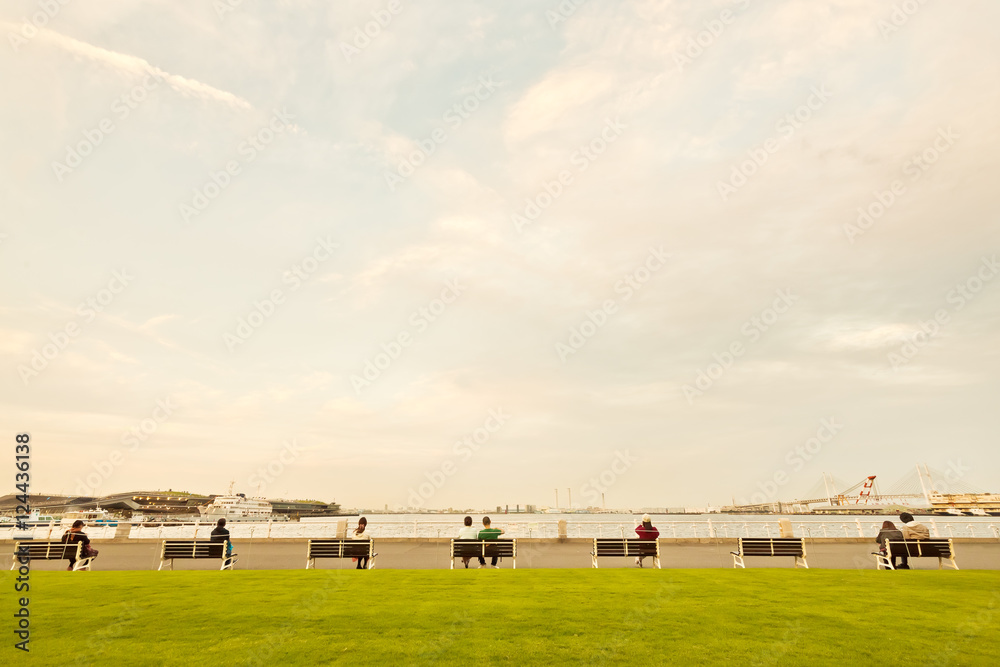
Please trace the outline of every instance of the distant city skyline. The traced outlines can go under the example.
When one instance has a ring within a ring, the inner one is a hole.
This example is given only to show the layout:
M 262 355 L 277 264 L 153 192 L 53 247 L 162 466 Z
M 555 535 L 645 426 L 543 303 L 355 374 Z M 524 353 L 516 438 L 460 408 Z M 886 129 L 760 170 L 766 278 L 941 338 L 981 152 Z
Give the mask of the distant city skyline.
M 874 473 L 891 486 L 921 463 L 956 477 L 947 483 L 1000 492 L 997 403 L 1000 396 L 1000 204 L 995 193 L 1000 145 L 996 3 L 921 4 L 910 14 L 861 0 L 687 3 L 663 1 L 388 3 L 383 1 L 248 3 L 38 3 L 26 0 L 0 4 L 0 72 L 6 87 L 0 110 L 0 281 L 0 427 L 12 449 L 16 433 L 31 433 L 31 490 L 90 495 L 182 485 L 195 493 L 225 491 L 339 502 L 343 507 L 552 505 L 555 488 L 570 488 L 576 504 L 627 508 L 723 505 L 737 498 L 801 499 L 828 473 L 850 484 Z

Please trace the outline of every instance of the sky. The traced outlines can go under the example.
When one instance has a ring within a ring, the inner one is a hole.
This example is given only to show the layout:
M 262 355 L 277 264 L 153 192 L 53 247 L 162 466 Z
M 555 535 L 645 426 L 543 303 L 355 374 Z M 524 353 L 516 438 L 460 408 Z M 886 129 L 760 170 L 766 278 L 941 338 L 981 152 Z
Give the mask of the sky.
M 31 435 L 31 491 L 88 495 L 145 489 L 243 493 L 339 502 L 346 507 L 470 508 L 533 504 L 614 507 L 689 507 L 809 497 L 827 472 L 849 485 L 875 474 L 885 489 L 924 462 L 942 474 L 939 491 L 962 485 L 1000 492 L 998 311 L 1000 52 L 997 3 L 691 1 L 511 0 L 503 2 L 254 0 L 93 2 L 11 2 L 0 4 L 0 369 L 0 434 L 13 454 L 16 433 Z

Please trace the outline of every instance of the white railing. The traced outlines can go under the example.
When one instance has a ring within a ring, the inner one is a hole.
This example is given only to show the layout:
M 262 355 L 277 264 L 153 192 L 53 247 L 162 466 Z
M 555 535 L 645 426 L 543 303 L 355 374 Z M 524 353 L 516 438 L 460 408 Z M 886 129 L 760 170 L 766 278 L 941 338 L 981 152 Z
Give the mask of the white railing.
M 5 540 L 19 539 L 54 540 L 60 539 L 64 532 L 70 529 L 71 523 L 62 523 L 58 521 L 52 521 L 45 524 L 32 526 L 25 530 L 17 530 L 13 527 L 0 527 L 0 539 Z M 114 538 L 117 528 L 109 525 L 86 526 L 85 531 L 89 539 L 97 539 L 101 540 Z
M 654 522 L 663 538 L 767 537 L 780 535 L 778 517 L 757 520 L 731 519 L 704 515 L 700 520 Z M 231 522 L 226 526 L 234 539 L 299 538 L 328 537 L 336 533 L 338 519 L 327 521 Z M 811 538 L 874 538 L 881 528 L 882 518 L 817 519 L 792 516 L 795 536 Z M 372 518 L 367 531 L 375 538 L 447 538 L 456 536 L 461 526 L 461 520 L 396 520 Z M 495 519 L 494 526 L 504 529 L 505 537 L 526 538 L 559 538 L 559 520 L 538 518 L 545 515 L 501 515 Z M 147 524 L 131 524 L 127 537 L 137 539 L 208 538 L 216 523 L 196 521 L 186 523 L 168 522 L 177 525 Z M 994 523 L 937 517 L 924 519 L 934 537 L 981 538 L 1000 538 L 1000 528 Z M 574 519 L 566 522 L 566 536 L 573 538 L 614 537 L 635 537 L 635 521 L 618 521 Z M 45 525 L 33 527 L 28 533 L 17 531 L 16 538 L 58 539 L 69 526 L 52 522 Z M 84 530 L 91 539 L 102 540 L 115 538 L 117 527 L 103 526 L 87 526 Z M 0 539 L 14 539 L 14 528 L 0 528 Z

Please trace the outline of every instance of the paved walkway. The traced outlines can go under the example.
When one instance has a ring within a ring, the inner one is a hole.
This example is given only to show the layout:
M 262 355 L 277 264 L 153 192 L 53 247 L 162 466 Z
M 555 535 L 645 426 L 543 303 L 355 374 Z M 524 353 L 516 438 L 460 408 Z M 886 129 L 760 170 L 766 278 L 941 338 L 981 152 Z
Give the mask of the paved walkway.
M 381 569 L 448 569 L 450 541 L 430 539 L 376 540 L 377 567 Z M 518 568 L 591 568 L 592 540 L 518 539 Z M 661 559 L 663 568 L 732 568 L 733 562 L 730 551 L 735 550 L 735 540 L 661 540 Z M 257 541 L 237 540 L 235 546 L 239 556 L 238 569 L 304 569 L 306 564 L 306 540 L 265 540 Z M 101 553 L 94 566 L 94 570 L 155 570 L 159 564 L 161 541 L 116 540 L 94 543 Z M 807 541 L 808 564 L 815 569 L 874 569 L 873 544 L 868 541 Z M 1000 542 L 983 540 L 974 542 L 956 541 L 957 562 L 961 569 L 1000 569 Z M 792 568 L 792 558 L 747 558 L 748 568 Z M 174 569 L 216 569 L 218 565 L 208 561 L 175 561 Z M 598 562 L 601 568 L 635 567 L 633 559 L 603 558 Z M 13 550 L 12 542 L 6 541 L 0 545 L 0 563 L 9 568 Z M 319 560 L 319 568 L 351 568 L 355 565 L 349 560 Z M 937 559 L 911 559 L 912 569 L 938 569 Z M 32 570 L 57 570 L 65 568 L 65 562 L 34 562 Z M 501 567 L 510 568 L 510 559 L 501 562 Z M 646 559 L 646 567 L 653 567 L 651 559 Z M 456 567 L 462 568 L 461 561 L 456 561 Z

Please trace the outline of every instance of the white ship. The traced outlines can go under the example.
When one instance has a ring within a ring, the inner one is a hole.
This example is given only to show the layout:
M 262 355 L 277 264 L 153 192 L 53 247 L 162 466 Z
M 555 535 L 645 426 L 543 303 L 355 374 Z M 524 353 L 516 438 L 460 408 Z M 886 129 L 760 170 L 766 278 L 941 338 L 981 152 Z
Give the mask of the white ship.
M 107 511 L 98 507 L 96 510 L 88 510 L 74 511 L 63 514 L 61 521 L 62 525 L 71 524 L 76 520 L 83 520 L 87 526 L 98 526 L 102 525 L 113 526 L 118 526 L 118 518 Z
M 215 497 L 211 503 L 198 508 L 202 518 L 208 520 L 216 520 L 220 518 L 225 518 L 229 521 L 266 521 L 272 519 L 272 505 L 265 498 L 259 497 L 248 498 L 244 493 L 233 493 L 233 488 L 231 484 L 228 494 Z
M 946 494 L 931 492 L 927 497 L 933 510 L 938 514 L 978 516 L 1000 516 L 1000 494 L 990 494 L 986 493 Z

